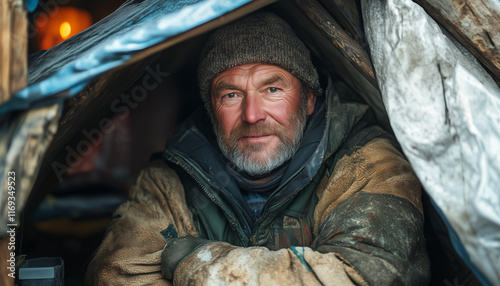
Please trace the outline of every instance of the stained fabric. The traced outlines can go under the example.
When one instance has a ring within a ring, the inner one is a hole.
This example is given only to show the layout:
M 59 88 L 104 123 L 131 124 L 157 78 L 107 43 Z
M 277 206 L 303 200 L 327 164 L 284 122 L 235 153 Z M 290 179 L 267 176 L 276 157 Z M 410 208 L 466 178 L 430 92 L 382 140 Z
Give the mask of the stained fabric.
M 404 151 L 447 226 L 456 250 L 484 284 L 498 284 L 500 280 L 500 269 L 498 265 L 500 254 L 500 193 L 497 188 L 500 184 L 500 112 L 500 89 L 480 63 L 464 48 L 444 31 L 419 5 L 409 0 L 379 0 L 375 1 L 362 1 L 366 31 L 374 66 L 381 92 L 394 132 Z

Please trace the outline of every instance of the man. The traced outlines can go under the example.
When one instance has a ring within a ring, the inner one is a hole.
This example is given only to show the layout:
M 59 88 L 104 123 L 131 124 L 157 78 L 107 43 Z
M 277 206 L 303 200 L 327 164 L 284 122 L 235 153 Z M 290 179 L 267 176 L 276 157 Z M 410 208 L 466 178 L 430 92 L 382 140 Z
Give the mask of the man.
M 352 103 L 341 103 L 330 83 L 324 96 L 308 50 L 283 20 L 270 13 L 257 13 L 238 20 L 217 30 L 210 38 L 202 54 L 199 70 L 200 91 L 209 115 L 203 109 L 196 112 L 180 128 L 170 141 L 162 161 L 156 162 L 142 172 L 128 202 L 117 210 L 102 244 L 88 267 L 87 284 L 162 285 L 214 285 L 232 284 L 243 285 L 426 284 L 429 266 L 422 233 L 423 218 L 419 183 L 409 164 L 394 146 L 391 136 L 378 127 L 370 125 L 366 106 Z

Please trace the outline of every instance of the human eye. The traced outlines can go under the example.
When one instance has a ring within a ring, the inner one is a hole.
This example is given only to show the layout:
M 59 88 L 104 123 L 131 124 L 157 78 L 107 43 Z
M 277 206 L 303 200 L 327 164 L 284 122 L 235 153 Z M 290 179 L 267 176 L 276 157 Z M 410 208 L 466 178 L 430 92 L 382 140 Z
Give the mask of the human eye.
M 276 87 L 266 87 L 264 95 L 265 94 L 270 99 L 278 99 L 282 98 L 285 94 L 282 88 Z
M 227 94 L 226 94 L 222 96 L 224 100 L 226 98 L 232 99 L 230 98 L 235 98 L 237 96 L 236 93 L 229 93 Z
M 220 97 L 220 102 L 224 104 L 230 104 L 235 103 L 240 96 L 235 92 L 231 92 L 229 93 L 223 93 Z
M 268 92 L 273 93 L 278 93 L 276 92 L 280 91 L 280 89 L 276 87 L 269 87 L 267 90 Z

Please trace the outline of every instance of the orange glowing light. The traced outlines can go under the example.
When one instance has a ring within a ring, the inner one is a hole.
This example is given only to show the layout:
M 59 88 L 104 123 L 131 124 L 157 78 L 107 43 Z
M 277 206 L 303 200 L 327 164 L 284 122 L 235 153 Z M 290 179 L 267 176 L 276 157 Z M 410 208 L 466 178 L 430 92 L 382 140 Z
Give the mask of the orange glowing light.
M 93 24 L 91 16 L 86 10 L 76 8 L 67 6 L 64 6 L 57 9 L 49 15 L 41 13 L 39 17 L 36 19 L 35 24 L 37 31 L 37 38 L 38 48 L 44 50 L 49 49 L 63 41 L 68 39 L 91 26 Z
M 69 36 L 71 32 L 71 27 L 70 23 L 66 21 L 67 22 L 63 22 L 60 26 L 60 34 L 63 40 L 67 39 Z

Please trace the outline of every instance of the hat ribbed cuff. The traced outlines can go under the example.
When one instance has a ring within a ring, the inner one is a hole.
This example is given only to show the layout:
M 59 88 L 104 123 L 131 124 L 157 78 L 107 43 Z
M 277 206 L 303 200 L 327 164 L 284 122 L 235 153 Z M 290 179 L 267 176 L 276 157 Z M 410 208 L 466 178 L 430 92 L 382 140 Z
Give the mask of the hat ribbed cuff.
M 201 95 L 207 107 L 209 102 L 210 88 L 211 81 L 218 75 L 229 68 L 246 63 L 259 63 L 276 65 L 286 70 L 303 82 L 317 95 L 321 94 L 321 90 L 317 72 L 311 61 L 309 51 L 285 21 L 272 13 L 265 13 L 259 12 L 239 19 L 215 31 L 208 41 L 202 54 L 198 74 Z

